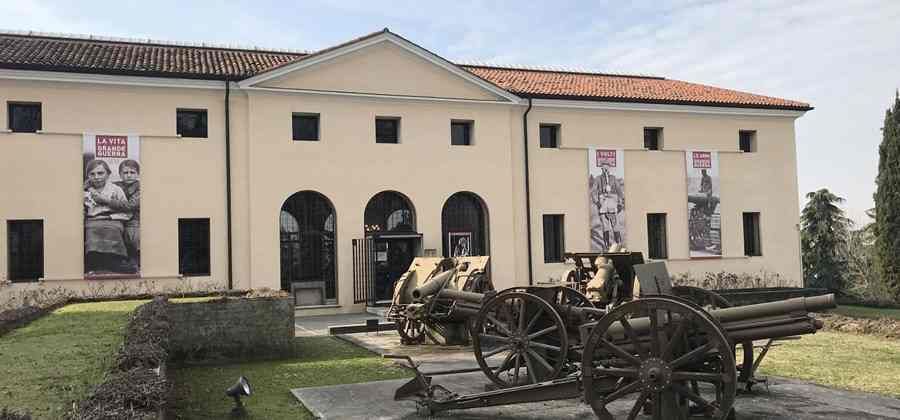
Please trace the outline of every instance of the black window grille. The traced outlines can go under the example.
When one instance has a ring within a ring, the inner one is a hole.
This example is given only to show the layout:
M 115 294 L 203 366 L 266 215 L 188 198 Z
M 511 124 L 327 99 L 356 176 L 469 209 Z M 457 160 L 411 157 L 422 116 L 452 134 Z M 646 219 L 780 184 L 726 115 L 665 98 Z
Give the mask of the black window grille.
M 376 143 L 385 143 L 394 144 L 399 143 L 400 122 L 400 118 L 376 118 L 375 124 L 376 136 Z
M 410 233 L 416 231 L 414 210 L 408 199 L 399 193 L 391 191 L 385 191 L 377 194 L 368 201 L 364 214 L 365 233 L 370 234 L 374 234 L 380 232 L 405 232 Z
M 667 251 L 666 218 L 666 213 L 649 213 L 647 217 L 648 243 L 648 255 L 650 259 L 668 259 Z
M 186 138 L 206 138 L 208 134 L 207 110 L 193 109 L 177 109 L 177 134 Z
M 564 215 L 543 215 L 543 234 L 544 256 L 544 263 L 550 263 L 563 262 L 563 257 L 565 245 L 564 232 Z
M 281 273 L 281 289 L 290 292 L 292 283 L 307 282 L 324 282 L 326 300 L 331 303 L 336 302 L 336 292 L 335 211 L 329 200 L 322 194 L 311 191 L 302 191 L 294 194 L 285 201 L 281 209 L 280 219 Z
M 462 145 L 466 146 L 471 145 L 472 129 L 473 123 L 470 121 L 451 121 L 451 145 Z
M 8 279 L 13 282 L 21 282 L 36 281 L 44 276 L 43 227 L 43 220 L 9 220 L 7 224 L 8 246 Z
M 186 276 L 204 276 L 210 274 L 210 226 L 208 218 L 192 218 L 188 219 L 179 219 L 178 223 L 179 253 L 179 273 Z
M 40 103 L 24 103 L 10 102 L 8 105 L 8 128 L 14 132 L 33 133 L 42 130 L 42 115 Z
M 746 130 L 740 130 L 739 133 L 739 147 L 741 151 L 747 153 L 751 153 L 756 151 L 756 131 Z
M 293 114 L 292 119 L 292 126 L 293 140 L 298 141 L 318 141 L 320 138 L 320 119 L 318 114 Z
M 746 256 L 761 256 L 760 219 L 760 213 L 756 212 L 744 212 L 743 217 L 744 245 L 744 252 Z
M 662 128 L 658 128 L 644 127 L 644 148 L 650 150 L 662 150 Z
M 487 238 L 488 234 L 487 217 L 486 210 L 483 205 L 481 198 L 470 192 L 459 192 L 452 195 L 443 206 L 442 213 L 442 228 L 443 256 L 448 257 L 459 254 L 457 251 L 463 251 L 473 256 L 480 255 L 489 255 Z
M 559 147 L 559 130 L 560 126 L 557 124 L 540 124 L 540 148 L 555 148 Z

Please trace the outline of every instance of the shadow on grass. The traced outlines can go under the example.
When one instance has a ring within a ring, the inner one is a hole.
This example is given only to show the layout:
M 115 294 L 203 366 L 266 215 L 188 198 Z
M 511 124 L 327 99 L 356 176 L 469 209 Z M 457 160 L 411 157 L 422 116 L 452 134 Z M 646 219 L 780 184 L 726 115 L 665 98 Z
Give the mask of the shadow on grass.
M 305 337 L 296 339 L 295 354 L 291 357 L 275 360 L 260 360 L 201 366 L 185 366 L 173 370 L 172 374 L 176 388 L 176 416 L 182 419 L 225 419 L 234 403 L 224 395 L 225 389 L 233 384 L 242 375 L 248 378 L 253 389 L 253 395 L 243 400 L 251 419 L 299 419 L 312 418 L 311 413 L 290 394 L 290 389 L 404 378 L 410 376 L 409 372 L 381 359 L 367 351 L 332 337 Z

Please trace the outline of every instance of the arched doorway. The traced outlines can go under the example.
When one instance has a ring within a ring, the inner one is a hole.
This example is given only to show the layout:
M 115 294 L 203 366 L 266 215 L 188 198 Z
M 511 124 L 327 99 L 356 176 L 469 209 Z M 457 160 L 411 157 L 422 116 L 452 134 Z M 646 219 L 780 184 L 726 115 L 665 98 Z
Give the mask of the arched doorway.
M 383 302 L 391 299 L 394 283 L 409 267 L 414 257 L 418 254 L 421 236 L 416 230 L 416 217 L 414 208 L 410 200 L 403 194 L 393 191 L 383 191 L 372 197 L 367 204 L 364 213 L 364 230 L 367 240 L 372 240 L 374 271 L 374 286 L 375 300 Z
M 283 203 L 280 214 L 281 289 L 290 292 L 299 306 L 337 303 L 335 236 L 335 211 L 330 201 L 322 194 L 312 191 L 301 191 L 292 195 Z
M 443 256 L 447 257 L 464 256 L 489 255 L 488 226 L 488 218 L 486 206 L 481 198 L 472 192 L 456 192 L 445 202 L 442 212 L 442 234 Z

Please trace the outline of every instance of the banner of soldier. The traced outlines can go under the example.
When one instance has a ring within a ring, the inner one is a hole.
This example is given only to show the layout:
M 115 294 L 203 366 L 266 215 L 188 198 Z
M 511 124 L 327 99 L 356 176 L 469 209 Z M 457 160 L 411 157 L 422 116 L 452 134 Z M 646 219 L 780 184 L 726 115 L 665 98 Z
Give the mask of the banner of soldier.
M 86 277 L 94 278 L 132 276 L 140 275 L 140 143 L 138 136 L 116 135 L 83 134 L 83 160 L 84 170 L 82 183 L 84 223 L 84 272 Z
M 689 150 L 685 152 L 687 185 L 688 207 L 689 254 L 690 258 L 699 258 L 722 257 L 721 236 L 720 196 L 719 177 L 719 164 L 717 152 Z
M 588 151 L 588 181 L 591 248 L 592 252 L 607 251 L 613 245 L 617 244 L 624 245 L 626 241 L 625 231 L 624 156 L 623 150 L 603 149 L 591 147 Z

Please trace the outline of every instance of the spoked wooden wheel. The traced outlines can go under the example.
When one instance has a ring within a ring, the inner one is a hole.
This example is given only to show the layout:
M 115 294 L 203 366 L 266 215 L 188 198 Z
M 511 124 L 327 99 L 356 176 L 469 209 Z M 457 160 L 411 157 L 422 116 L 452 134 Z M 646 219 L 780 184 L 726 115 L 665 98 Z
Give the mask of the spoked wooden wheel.
M 582 363 L 585 398 L 600 419 L 636 419 L 642 411 L 649 411 L 654 420 L 671 419 L 686 419 L 698 414 L 715 419 L 724 419 L 731 410 L 735 395 L 736 373 L 732 348 L 718 323 L 702 309 L 689 303 L 663 297 L 649 297 L 626 303 L 616 308 L 600 319 L 592 331 L 585 346 Z M 625 396 L 637 397 L 632 401 L 624 401 Z
M 529 384 L 557 378 L 564 366 L 568 350 L 567 334 L 561 317 L 548 302 L 535 295 L 518 291 L 501 293 L 484 304 L 473 327 L 472 338 L 476 360 L 483 371 L 493 382 L 502 387 Z
M 401 343 L 409 345 L 410 344 L 421 344 L 425 342 L 425 327 L 424 323 L 418 320 L 402 317 L 396 321 L 396 328 L 401 338 Z

